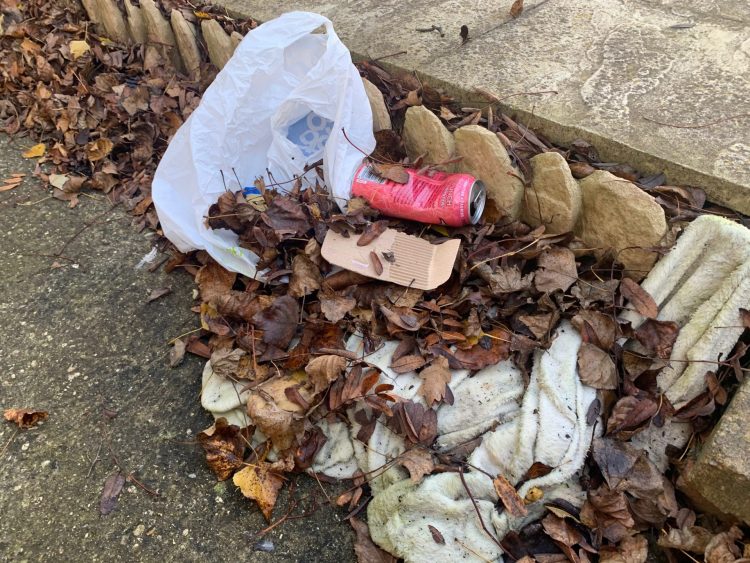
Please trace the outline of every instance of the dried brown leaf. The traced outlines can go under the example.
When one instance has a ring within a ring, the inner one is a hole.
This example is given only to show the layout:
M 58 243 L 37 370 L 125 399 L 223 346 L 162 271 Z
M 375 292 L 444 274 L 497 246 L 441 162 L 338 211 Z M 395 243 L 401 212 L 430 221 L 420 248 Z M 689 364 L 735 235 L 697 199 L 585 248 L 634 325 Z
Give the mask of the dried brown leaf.
M 111 474 L 105 481 L 100 499 L 100 504 L 99 508 L 101 516 L 105 516 L 109 514 L 116 508 L 118 497 L 122 490 L 125 483 L 125 478 L 119 470 L 118 472 Z
M 397 462 L 408 470 L 412 483 L 418 483 L 422 480 L 424 476 L 430 474 L 434 468 L 434 464 L 430 452 L 422 448 L 413 447 L 398 456 Z
M 30 428 L 42 421 L 46 420 L 48 417 L 48 412 L 44 411 L 25 408 L 8 408 L 10 409 L 5 409 L 3 413 L 5 420 L 16 423 L 21 428 Z
M 299 317 L 299 306 L 296 300 L 292 297 L 287 295 L 276 298 L 270 306 L 255 315 L 252 319 L 256 326 L 264 331 L 263 336 L 263 341 L 285 350 L 296 333 Z
M 610 355 L 596 346 L 587 342 L 583 342 L 578 353 L 578 366 L 580 378 L 583 383 L 597 389 L 616 389 L 618 380 L 616 367 Z
M 219 418 L 212 426 L 198 434 L 197 439 L 205 451 L 207 464 L 221 482 L 228 479 L 235 471 L 243 466 L 246 438 L 242 436 L 240 428 L 234 425 L 229 425 L 225 418 Z
M 172 293 L 171 287 L 163 287 L 152 290 L 148 297 L 147 302 L 151 302 L 161 298 Z
M 678 549 L 704 555 L 705 550 L 714 535 L 705 528 L 693 525 L 680 528 L 672 528 L 668 532 L 660 534 L 658 541 L 659 546 L 665 548 Z
M 196 276 L 196 281 L 199 287 L 203 301 L 210 301 L 215 298 L 225 296 L 229 293 L 236 280 L 237 274 L 233 272 L 230 272 L 214 261 L 211 261 L 201 268 Z
M 456 350 L 454 356 L 466 369 L 477 370 L 497 363 L 510 357 L 510 353 L 511 333 L 503 329 L 498 328 L 491 331 L 480 338 L 479 343 L 468 349 L 462 349 Z
M 513 517 L 523 517 L 527 515 L 528 511 L 523 500 L 518 494 L 514 486 L 509 482 L 507 478 L 502 475 L 498 475 L 493 481 L 494 489 L 507 512 Z
M 381 275 L 384 271 L 382 263 L 379 258 L 375 252 L 371 251 L 369 254 L 370 260 L 377 275 Z
M 647 397 L 641 398 L 633 396 L 625 396 L 618 401 L 613 408 L 607 423 L 607 431 L 609 434 L 623 430 L 627 430 L 636 428 L 656 414 L 658 410 L 658 404 L 654 400 Z
M 380 176 L 399 184 L 405 184 L 409 182 L 409 175 L 403 166 L 398 164 L 373 163 L 369 166 Z M 407 105 L 421 105 L 421 100 L 417 103 L 410 103 L 407 98 Z
M 736 542 L 742 540 L 743 534 L 741 530 L 736 526 L 732 526 L 729 530 L 718 534 L 711 539 L 705 549 L 705 563 L 733 563 L 742 557 L 742 552 Z
M 319 292 L 318 297 L 320 304 L 321 311 L 326 319 L 331 322 L 336 323 L 345 317 L 356 305 L 356 299 L 349 297 L 343 296 L 335 292 Z
M 366 523 L 356 518 L 350 518 L 350 522 L 355 532 L 356 536 L 354 548 L 358 563 L 396 563 L 396 558 L 376 546 L 370 537 L 369 529 Z
M 590 528 L 599 532 L 604 537 L 613 542 L 618 542 L 628 535 L 630 530 L 634 527 L 635 523 L 628 509 L 626 497 L 622 491 L 612 491 L 607 486 L 603 486 L 589 492 L 580 514 L 581 521 Z
M 740 318 L 743 325 L 745 329 L 750 328 L 750 311 L 746 309 L 742 308 L 739 309 L 740 314 Z
M 273 509 L 277 499 L 279 491 L 284 482 L 283 478 L 271 471 L 271 464 L 264 461 L 256 461 L 253 465 L 245 467 L 241 470 L 234 474 L 233 482 L 241 491 L 244 496 L 256 501 L 266 520 L 270 521 Z
M 577 281 L 578 276 L 574 253 L 568 248 L 555 246 L 547 249 L 539 256 L 538 261 L 539 268 L 536 272 L 534 279 L 535 286 L 539 292 L 551 292 L 557 290 L 567 291 L 570 286 Z
M 510 9 L 509 13 L 512 18 L 517 18 L 522 14 L 524 6 L 524 0 L 515 0 L 512 5 Z
M 633 280 L 629 278 L 624 278 L 621 282 L 620 287 L 622 294 L 639 314 L 648 318 L 656 319 L 658 312 L 658 307 L 652 296 Z
M 262 433 L 270 439 L 274 446 L 283 451 L 295 445 L 303 434 L 304 426 L 302 416 L 293 411 L 300 410 L 300 407 L 287 399 L 284 390 L 288 385 L 279 387 L 279 392 L 272 395 L 260 389 L 251 393 L 247 402 L 247 411 L 253 422 Z M 289 411 L 280 407 L 279 403 L 284 404 L 285 401 L 290 407 Z
M 176 367 L 181 364 L 184 358 L 186 350 L 186 346 L 185 342 L 181 339 L 176 339 L 173 344 L 173 346 L 169 354 L 169 366 L 172 368 Z
M 419 391 L 419 395 L 423 396 L 428 406 L 430 406 L 443 400 L 445 396 L 447 386 L 450 381 L 452 376 L 447 357 L 439 356 L 427 367 L 421 371 L 419 375 L 422 381 Z
M 444 537 L 440 531 L 437 528 L 430 524 L 428 524 L 428 528 L 432 536 L 433 540 L 436 544 L 444 545 L 445 541 Z
M 380 220 L 369 224 L 357 240 L 357 246 L 366 246 L 370 244 L 380 236 L 388 227 L 388 220 Z
M 322 276 L 318 268 L 308 256 L 304 254 L 298 254 L 293 258 L 292 265 L 292 274 L 288 286 L 288 291 L 289 295 L 298 298 L 308 295 L 321 288 Z
M 677 323 L 670 321 L 660 321 L 648 318 L 635 330 L 635 338 L 649 350 L 655 352 L 659 358 L 668 359 L 670 356 L 672 348 L 679 334 L 680 328 Z
M 313 384 L 315 394 L 319 393 L 327 388 L 331 382 L 335 381 L 345 370 L 347 362 L 345 358 L 337 355 L 324 355 L 312 359 L 304 369 Z
M 403 374 L 415 371 L 425 365 L 426 361 L 421 355 L 408 355 L 391 362 L 390 368 L 396 373 Z
M 594 310 L 582 310 L 570 320 L 573 325 L 581 334 L 585 342 L 590 342 L 605 350 L 610 350 L 614 344 L 617 333 L 617 323 L 610 315 Z
M 637 535 L 625 537 L 616 548 L 609 546 L 604 546 L 600 551 L 600 563 L 646 563 L 648 556 L 648 540 L 643 536 L 639 534 Z

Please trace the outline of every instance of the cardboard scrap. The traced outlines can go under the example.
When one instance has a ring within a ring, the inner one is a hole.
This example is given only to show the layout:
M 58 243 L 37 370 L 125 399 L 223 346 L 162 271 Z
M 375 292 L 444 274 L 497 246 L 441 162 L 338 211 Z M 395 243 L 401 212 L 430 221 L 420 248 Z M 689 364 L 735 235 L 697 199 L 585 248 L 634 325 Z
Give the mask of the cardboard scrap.
M 372 278 L 418 289 L 432 290 L 449 279 L 460 245 L 460 240 L 454 239 L 435 246 L 427 241 L 392 229 L 388 229 L 367 246 L 357 246 L 357 237 L 345 237 L 331 230 L 327 232 L 321 251 L 323 258 L 332 264 Z M 378 273 L 371 257 L 371 252 L 376 254 L 382 267 L 382 273 Z

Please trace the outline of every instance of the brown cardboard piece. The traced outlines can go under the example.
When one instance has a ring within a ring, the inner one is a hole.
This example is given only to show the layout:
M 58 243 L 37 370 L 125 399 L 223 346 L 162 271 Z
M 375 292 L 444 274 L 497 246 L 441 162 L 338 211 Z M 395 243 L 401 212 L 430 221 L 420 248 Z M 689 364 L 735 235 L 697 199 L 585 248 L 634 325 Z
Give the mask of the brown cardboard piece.
M 392 229 L 388 229 L 367 246 L 357 246 L 358 235 L 354 235 L 347 238 L 331 230 L 327 232 L 321 251 L 323 258 L 332 264 L 375 279 L 424 290 L 434 289 L 446 281 L 450 276 L 460 245 L 460 240 L 454 239 L 435 246 L 427 241 Z M 370 255 L 374 251 L 383 267 L 383 273 L 378 276 Z M 395 259 L 392 263 L 383 258 L 383 252 L 392 253 Z

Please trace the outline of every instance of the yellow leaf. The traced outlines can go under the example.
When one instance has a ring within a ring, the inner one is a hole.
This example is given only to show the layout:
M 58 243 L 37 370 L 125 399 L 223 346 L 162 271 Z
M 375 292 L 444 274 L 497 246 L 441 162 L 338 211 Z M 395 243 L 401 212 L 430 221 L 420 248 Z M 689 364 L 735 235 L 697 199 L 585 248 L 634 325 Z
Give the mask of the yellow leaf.
M 256 501 L 266 519 L 270 521 L 273 508 L 276 502 L 279 490 L 283 483 L 283 479 L 270 471 L 270 463 L 261 461 L 254 465 L 246 467 L 234 474 L 233 479 L 233 483 L 241 489 L 242 494 L 246 497 Z
M 432 229 L 440 234 L 444 236 L 450 236 L 450 234 L 447 229 L 447 228 L 441 225 L 432 225 Z
M 87 152 L 89 160 L 93 162 L 104 158 L 113 150 L 113 144 L 108 138 L 101 138 L 93 142 L 90 142 L 87 146 Z
M 211 15 L 209 13 L 202 11 L 194 11 L 194 15 L 199 19 L 211 19 Z
M 86 53 L 90 51 L 90 46 L 86 41 L 82 40 L 75 40 L 70 42 L 69 47 L 72 56 L 73 56 L 74 61 Z
M 44 156 L 46 152 L 46 146 L 44 143 L 40 143 L 30 148 L 21 155 L 25 158 L 36 158 Z

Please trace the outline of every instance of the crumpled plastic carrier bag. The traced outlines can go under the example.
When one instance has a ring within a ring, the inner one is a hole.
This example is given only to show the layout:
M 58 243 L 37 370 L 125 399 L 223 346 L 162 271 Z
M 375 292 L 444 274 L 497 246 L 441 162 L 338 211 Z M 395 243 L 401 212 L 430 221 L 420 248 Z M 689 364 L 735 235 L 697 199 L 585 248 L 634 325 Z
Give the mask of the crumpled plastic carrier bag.
M 351 179 L 365 152 L 370 153 L 375 146 L 370 105 L 361 79 L 348 50 L 334 32 L 331 21 L 321 15 L 305 12 L 290 12 L 261 25 L 247 34 L 230 60 L 206 91 L 200 104 L 174 136 L 159 165 L 153 181 L 152 196 L 164 233 L 181 252 L 203 248 L 224 268 L 254 277 L 258 256 L 239 246 L 236 234 L 226 229 L 210 230 L 205 223 L 208 209 L 227 188 L 234 191 L 250 185 L 260 176 L 283 192 L 293 186 L 292 178 L 300 177 L 314 184 L 316 177 L 314 169 L 305 173 L 305 167 L 322 159 L 325 182 L 337 203 L 343 207 L 350 197 Z M 243 184 L 238 187 L 235 173 Z

